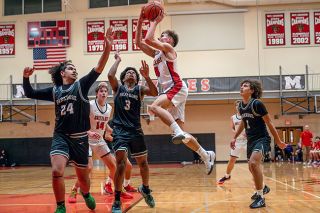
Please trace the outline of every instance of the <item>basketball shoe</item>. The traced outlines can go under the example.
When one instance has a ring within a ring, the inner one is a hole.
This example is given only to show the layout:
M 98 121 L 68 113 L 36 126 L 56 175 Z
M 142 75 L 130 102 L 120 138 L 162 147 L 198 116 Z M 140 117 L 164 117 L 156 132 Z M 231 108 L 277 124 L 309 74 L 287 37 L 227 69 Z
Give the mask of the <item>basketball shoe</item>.
M 230 180 L 231 179 L 231 175 L 228 176 L 230 177 L 223 176 L 220 180 L 219 178 L 218 184 L 222 184 L 221 185 L 225 183 L 223 182 Z
M 207 151 L 207 155 L 208 154 L 206 159 L 202 159 L 205 165 L 206 169 L 207 175 L 210 175 L 213 169 L 214 162 L 215 158 L 215 153 L 212 151 Z
M 137 189 L 136 189 L 129 184 L 125 187 L 123 188 L 127 191 L 125 192 L 137 192 Z
M 259 208 L 264 207 L 266 206 L 265 201 L 266 200 L 259 195 L 257 195 L 256 198 L 250 206 L 251 209 Z
M 68 198 L 68 203 L 76 203 L 77 199 L 76 200 L 77 194 L 77 190 L 74 188 L 72 188 L 71 192 Z
M 144 192 L 146 191 L 143 190 L 143 185 L 140 185 L 138 188 L 138 192 L 144 197 L 145 201 L 149 207 L 153 208 L 155 207 L 155 203 L 154 199 L 151 194 L 151 189 L 150 192 L 148 194 Z
M 56 209 L 55 213 L 66 213 L 66 209 L 65 205 L 58 205 Z
M 133 199 L 133 197 L 130 193 L 123 191 L 122 190 L 120 197 L 124 199 Z
M 94 210 L 96 207 L 95 199 L 93 197 L 89 192 L 86 197 L 85 197 L 83 193 L 81 192 L 82 195 L 85 201 L 86 205 L 90 210 Z
M 115 200 L 112 206 L 112 213 L 122 213 L 121 206 L 121 201 L 117 201 Z
M 109 183 L 105 183 L 103 190 L 104 188 L 104 194 L 113 194 L 113 192 L 112 187 L 110 181 Z
M 270 191 L 270 189 L 266 184 L 263 189 L 263 194 L 268 194 Z M 251 197 L 252 200 L 256 200 L 258 195 L 256 191 Z

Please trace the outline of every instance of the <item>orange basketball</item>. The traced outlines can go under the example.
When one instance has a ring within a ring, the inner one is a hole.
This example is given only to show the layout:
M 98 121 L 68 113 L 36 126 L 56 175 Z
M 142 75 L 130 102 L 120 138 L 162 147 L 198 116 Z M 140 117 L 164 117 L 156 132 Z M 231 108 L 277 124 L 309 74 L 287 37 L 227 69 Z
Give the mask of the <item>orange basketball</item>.
M 164 10 L 162 6 L 159 2 L 152 2 L 154 1 L 147 3 L 144 8 L 143 13 L 144 13 L 144 17 L 150 21 L 154 21 L 158 16 L 159 15 L 162 13 L 163 13 Z

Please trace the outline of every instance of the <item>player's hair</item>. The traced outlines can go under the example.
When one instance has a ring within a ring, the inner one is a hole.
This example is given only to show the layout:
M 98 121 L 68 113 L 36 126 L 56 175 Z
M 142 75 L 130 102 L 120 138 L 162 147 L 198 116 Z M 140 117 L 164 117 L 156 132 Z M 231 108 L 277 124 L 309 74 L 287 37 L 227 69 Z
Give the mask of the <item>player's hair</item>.
M 242 81 L 240 85 L 242 86 L 245 83 L 249 83 L 250 85 L 250 89 L 254 90 L 253 91 L 253 93 L 251 95 L 252 98 L 258 99 L 262 97 L 262 93 L 263 93 L 262 89 L 262 85 L 260 81 L 255 79 L 246 79 Z
M 140 77 L 138 71 L 133 67 L 126 67 L 124 71 L 121 72 L 120 77 L 121 84 L 124 85 L 124 79 L 127 72 L 127 71 L 132 70 L 135 72 L 136 76 L 136 80 L 137 80 L 135 84 L 136 86 L 140 80 Z
M 100 82 L 96 88 L 95 91 L 96 95 L 101 88 L 106 88 L 107 90 L 108 91 L 109 91 L 108 84 L 105 82 Z
M 66 65 L 72 64 L 72 62 L 71 60 L 67 60 L 67 61 L 62 62 L 57 65 L 50 68 L 49 71 L 50 76 L 51 74 L 52 81 L 55 86 L 59 86 L 63 85 L 63 80 L 60 72 L 66 70 L 64 69 L 68 66 Z
M 178 35 L 175 31 L 171 30 L 167 30 L 161 33 L 164 34 L 168 34 L 168 36 L 170 36 L 173 40 L 173 47 L 176 47 L 179 41 L 179 39 Z

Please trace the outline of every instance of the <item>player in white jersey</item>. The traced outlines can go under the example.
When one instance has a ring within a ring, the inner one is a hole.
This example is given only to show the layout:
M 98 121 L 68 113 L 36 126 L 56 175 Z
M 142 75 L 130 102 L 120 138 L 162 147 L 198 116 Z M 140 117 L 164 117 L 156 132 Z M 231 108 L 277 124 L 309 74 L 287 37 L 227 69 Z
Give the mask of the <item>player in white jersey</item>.
M 116 162 L 115 158 L 112 154 L 105 140 L 112 141 L 112 135 L 111 137 L 112 129 L 108 124 L 112 109 L 111 105 L 107 104 L 108 88 L 107 83 L 101 82 L 96 89 L 96 99 L 90 101 L 90 123 L 91 129 L 87 131 L 89 138 L 89 161 L 88 170 L 91 172 L 93 165 L 92 156 L 92 152 L 100 158 L 108 168 L 110 172 L 105 184 L 104 189 L 105 194 L 112 194 L 113 192 L 111 185 L 111 181 L 114 177 L 116 169 Z M 138 191 L 129 184 L 132 166 L 132 164 L 127 160 L 125 191 L 135 192 Z M 78 180 L 72 188 L 71 193 L 68 200 L 69 203 L 76 203 L 76 197 L 79 186 Z M 128 199 L 134 198 L 131 194 L 122 191 L 121 197 Z
M 174 135 L 171 141 L 175 144 L 183 143 L 192 150 L 198 153 L 206 166 L 206 173 L 209 175 L 212 171 L 215 157 L 215 153 L 212 151 L 208 151 L 204 150 L 193 136 L 183 131 L 184 127 L 185 114 L 185 105 L 188 93 L 188 88 L 177 72 L 177 54 L 174 48 L 178 42 L 178 36 L 174 31 L 168 30 L 162 32 L 161 36 L 158 40 L 153 37 L 157 26 L 161 21 L 165 15 L 160 14 L 155 21 L 151 22 L 150 27 L 144 40 L 142 40 L 142 23 L 144 19 L 143 8 L 142 8 L 137 27 L 136 37 L 135 39 L 136 43 L 143 52 L 154 58 L 154 68 L 160 84 L 162 88 L 162 92 L 149 108 L 152 113 L 156 115 L 167 125 L 172 129 Z
M 247 140 L 245 132 L 243 131 L 239 136 L 236 141 L 235 144 L 235 149 L 231 149 L 230 154 L 230 158 L 227 166 L 226 173 L 218 182 L 218 184 L 222 184 L 226 181 L 231 179 L 231 173 L 233 169 L 237 159 L 238 158 L 241 156 L 241 152 L 245 153 L 247 148 Z M 239 113 L 238 108 L 240 102 L 238 99 L 235 103 L 235 105 L 237 113 L 232 116 L 231 117 L 231 124 L 232 132 L 235 133 L 239 127 L 239 126 L 241 122 L 241 117 Z

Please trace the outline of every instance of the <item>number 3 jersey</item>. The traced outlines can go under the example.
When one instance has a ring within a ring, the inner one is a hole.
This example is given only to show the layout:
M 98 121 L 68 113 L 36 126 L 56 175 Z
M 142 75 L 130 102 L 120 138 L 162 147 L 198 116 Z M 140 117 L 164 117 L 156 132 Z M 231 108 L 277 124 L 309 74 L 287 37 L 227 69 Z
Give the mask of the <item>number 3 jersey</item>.
M 56 87 L 53 87 L 53 94 L 55 105 L 55 115 L 56 113 L 55 130 L 57 132 L 61 132 L 67 134 L 82 133 L 87 132 L 90 128 L 89 114 L 90 110 L 89 100 L 84 97 L 81 91 L 80 83 L 81 82 L 77 81 L 70 85 L 64 85 Z
M 113 122 L 114 126 L 120 126 L 124 128 L 133 129 L 140 129 L 141 127 L 140 119 L 141 97 L 141 86 L 137 85 L 131 89 L 130 89 L 123 85 L 119 85 L 118 90 L 114 96 L 114 111 Z
M 264 105 L 260 100 L 252 98 L 246 105 L 242 101 L 239 105 L 239 112 L 244 123 L 246 133 L 248 142 L 252 142 L 263 137 L 269 137 L 268 131 L 267 131 L 265 122 L 264 121 L 262 117 L 268 114 L 268 113 Z
M 89 141 L 90 145 L 100 145 L 100 143 L 106 144 L 105 143 L 103 138 L 111 113 L 112 109 L 111 105 L 107 104 L 107 103 L 103 106 L 99 105 L 96 99 L 90 101 L 90 123 L 91 127 L 90 131 L 98 133 L 101 137 L 97 140 L 90 137 L 89 136 Z

